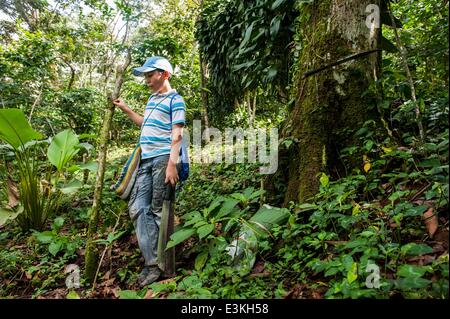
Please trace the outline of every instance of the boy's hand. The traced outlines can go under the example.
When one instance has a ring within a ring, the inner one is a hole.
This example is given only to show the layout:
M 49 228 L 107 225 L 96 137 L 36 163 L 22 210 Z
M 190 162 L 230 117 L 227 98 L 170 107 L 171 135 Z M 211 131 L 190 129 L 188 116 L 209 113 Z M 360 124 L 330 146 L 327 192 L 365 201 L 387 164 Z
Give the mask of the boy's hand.
M 113 100 L 113 104 L 114 104 L 119 107 L 122 111 L 124 111 L 130 108 L 128 106 L 122 99 L 115 99 L 117 100 Z
M 177 170 L 175 165 L 173 164 L 169 161 L 169 163 L 166 170 L 166 176 L 165 181 L 166 185 L 169 181 L 174 188 L 179 179 Z

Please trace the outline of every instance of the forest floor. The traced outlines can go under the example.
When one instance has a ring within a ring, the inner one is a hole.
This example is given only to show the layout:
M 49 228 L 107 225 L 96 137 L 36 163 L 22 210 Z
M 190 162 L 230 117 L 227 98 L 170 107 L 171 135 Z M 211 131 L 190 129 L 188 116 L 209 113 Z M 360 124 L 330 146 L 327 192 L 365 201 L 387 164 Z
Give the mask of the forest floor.
M 96 238 L 100 256 L 104 255 L 94 287 L 87 285 L 82 279 L 88 218 L 88 212 L 92 204 L 93 175 L 84 189 L 73 198 L 65 198 L 62 203 L 60 213 L 49 220 L 45 229 L 40 232 L 22 233 L 15 223 L 10 222 L 0 228 L 0 298 L 74 299 L 81 298 L 137 298 L 141 299 L 160 298 L 218 297 L 212 289 L 227 285 L 236 291 L 232 297 L 315 299 L 328 298 L 327 292 L 336 290 L 337 294 L 342 284 L 350 282 L 352 267 L 357 259 L 359 245 L 365 248 L 364 253 L 385 263 L 383 275 L 394 283 L 397 275 L 402 280 L 399 288 L 388 287 L 381 298 L 410 297 L 433 298 L 442 294 L 442 289 L 448 289 L 448 212 L 442 208 L 434 214 L 433 225 L 416 218 L 412 224 L 402 224 L 402 232 L 391 218 L 386 230 L 373 237 L 372 231 L 386 221 L 385 217 L 379 218 L 379 212 L 368 219 L 361 214 L 361 221 L 367 224 L 353 235 L 338 236 L 334 229 L 325 231 L 311 222 L 290 219 L 288 225 L 273 232 L 273 238 L 261 242 L 262 252 L 257 255 L 248 272 L 242 276 L 225 263 L 211 264 L 212 268 L 198 266 L 199 246 L 198 241 L 192 238 L 176 246 L 177 276 L 173 278 L 161 278 L 158 283 L 142 289 L 137 286 L 136 280 L 143 264 L 133 227 L 127 212 L 127 204 L 108 191 L 103 193 L 103 208 Z M 191 184 L 186 184 L 177 201 L 176 210 L 176 224 L 180 223 L 179 217 L 193 210 L 203 208 L 220 195 L 238 192 L 260 184 L 260 179 L 248 171 L 252 167 L 235 165 L 192 169 Z M 106 186 L 112 183 L 128 153 L 128 148 L 120 147 L 111 150 L 105 180 Z M 354 223 L 353 231 L 360 226 L 354 209 L 350 216 L 343 214 L 336 215 L 336 223 Z M 365 296 L 363 279 L 358 286 L 352 286 L 352 292 L 340 297 L 349 298 Z M 384 238 L 388 234 L 401 245 Z M 194 290 L 184 289 L 183 285 L 196 286 Z M 221 274 L 228 270 L 235 273 L 231 275 Z M 322 203 L 330 209 L 330 201 Z M 431 226 L 434 236 L 428 235 Z M 383 256 L 379 250 L 388 250 Z M 418 208 L 411 203 L 409 209 Z M 211 287 L 201 286 L 210 283 Z M 337 193 L 331 188 L 330 193 Z M 437 292 L 431 294 L 430 289 Z
M 84 259 L 84 248 L 78 247 L 72 258 L 57 261 L 47 260 L 48 252 L 36 251 L 30 244 L 30 237 L 26 236 L 17 237 L 13 240 L 9 240 L 3 235 L 0 245 L 3 252 L 8 251 L 10 256 L 21 257 L 14 260 L 15 267 L 14 271 L 9 271 L 10 276 L 6 277 L 0 275 L 0 285 L 3 293 L 8 293 L 1 298 L 27 298 L 48 299 L 85 298 L 141 298 L 145 299 L 158 298 L 166 298 L 170 293 L 162 292 L 156 296 L 152 289 L 143 290 L 135 283 L 137 275 L 140 271 L 143 260 L 140 253 L 135 234 L 129 231 L 120 238 L 114 242 L 104 258 L 95 287 L 91 288 L 68 288 L 65 281 L 68 275 L 65 271 L 69 265 L 74 264 L 83 269 Z M 424 242 L 433 248 L 432 253 L 412 258 L 408 261 L 412 264 L 425 265 L 443 255 L 448 255 L 449 232 L 443 227 L 435 236 L 433 240 Z M 305 283 L 293 283 L 291 287 L 286 287 L 286 293 L 282 298 L 289 299 L 305 298 L 310 299 L 323 299 L 326 290 L 325 286 L 312 288 Z M 183 247 L 177 247 L 177 269 L 181 268 L 187 270 L 183 273 L 187 276 L 194 267 L 194 256 L 183 254 Z M 250 276 L 267 276 L 264 267 L 264 261 L 260 260 L 255 263 Z M 70 234 L 70 228 L 74 229 L 83 225 L 69 224 L 59 232 L 61 236 L 75 237 L 80 234 Z M 165 284 L 180 278 L 160 278 L 159 283 Z M 18 231 L 10 226 L 2 229 L 3 234 Z M 327 281 L 327 278 L 311 278 L 316 282 Z M 442 218 L 441 223 L 448 226 L 448 220 Z M 133 293 L 130 296 L 129 291 L 140 291 L 141 295 Z

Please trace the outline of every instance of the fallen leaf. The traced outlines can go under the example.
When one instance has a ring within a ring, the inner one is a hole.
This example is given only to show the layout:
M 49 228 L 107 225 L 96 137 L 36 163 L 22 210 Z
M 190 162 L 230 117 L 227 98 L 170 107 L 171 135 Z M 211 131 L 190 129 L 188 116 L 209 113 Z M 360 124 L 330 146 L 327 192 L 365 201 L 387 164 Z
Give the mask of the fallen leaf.
M 109 279 L 102 282 L 99 286 L 103 287 L 107 287 L 112 286 L 115 280 L 115 276 L 114 278 Z
M 448 250 L 449 244 L 449 231 L 447 230 L 438 230 L 434 237 L 434 239 L 436 242 L 440 242 L 445 249 Z
M 110 271 L 108 271 L 104 274 L 103 279 L 106 280 L 110 279 Z
M 129 256 L 133 255 L 133 252 L 127 251 L 123 251 L 121 252 L 123 256 Z
M 6 207 L 9 209 L 11 209 L 15 207 L 19 204 L 19 192 L 16 184 L 8 175 L 7 184 L 7 189 L 8 203 Z
M 255 266 L 253 268 L 252 273 L 254 274 L 263 272 L 265 268 L 265 263 L 260 261 L 261 262 L 257 262 Z
M 432 207 L 430 207 L 423 215 L 424 222 L 428 232 L 432 239 L 435 233 L 438 228 L 438 219 Z
M 252 278 L 255 277 L 267 277 L 271 275 L 271 272 L 267 271 L 265 271 L 261 273 L 253 273 L 248 276 Z
M 437 258 L 433 255 L 424 255 L 420 256 L 415 256 L 411 258 L 408 259 L 408 263 L 415 264 L 419 265 L 420 266 L 426 265 L 431 263 Z
M 389 226 L 394 229 L 399 227 L 400 226 L 396 223 L 395 222 L 393 219 L 390 219 L 389 224 L 390 222 Z
M 58 288 L 45 294 L 45 298 L 48 299 L 66 299 L 67 291 L 66 289 L 62 288 Z
M 411 202 L 418 205 L 427 205 L 431 207 L 434 203 L 435 202 L 431 200 L 417 199 Z
M 322 299 L 322 297 L 320 293 L 315 291 L 313 292 L 312 293 L 312 299 Z
M 152 299 L 154 294 L 153 295 L 153 290 L 151 289 L 149 289 L 146 294 L 145 293 L 144 299 Z
M 391 189 L 392 189 L 392 185 L 389 183 L 385 183 L 381 184 L 381 186 L 384 190 Z
M 441 253 L 446 251 L 446 250 L 441 242 L 438 242 L 434 244 L 432 248 L 433 248 L 433 253 Z
M 118 295 L 117 288 L 118 287 L 111 288 L 113 287 L 108 286 L 101 289 L 101 294 L 104 298 L 105 297 L 112 295 L 116 296 L 117 293 Z
M 296 284 L 284 297 L 283 295 L 283 299 L 301 299 L 303 295 L 303 286 L 299 284 Z
M 170 278 L 166 279 L 163 280 L 157 282 L 161 284 L 166 284 L 170 282 L 175 281 L 176 278 Z
M 119 298 L 120 297 L 119 290 L 120 292 L 120 288 L 118 287 L 116 287 L 111 290 L 111 291 L 116 298 Z

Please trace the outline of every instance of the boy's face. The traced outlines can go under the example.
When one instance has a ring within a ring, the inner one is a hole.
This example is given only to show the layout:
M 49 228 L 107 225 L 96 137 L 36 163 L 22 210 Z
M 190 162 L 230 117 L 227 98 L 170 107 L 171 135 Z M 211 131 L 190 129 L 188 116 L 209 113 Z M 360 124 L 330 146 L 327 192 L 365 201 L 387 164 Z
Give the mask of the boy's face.
M 153 93 L 159 92 L 162 88 L 164 84 L 166 78 L 168 78 L 166 75 L 167 72 L 162 72 L 158 70 L 153 70 L 155 71 L 148 72 L 144 74 L 146 84 L 147 84 Z

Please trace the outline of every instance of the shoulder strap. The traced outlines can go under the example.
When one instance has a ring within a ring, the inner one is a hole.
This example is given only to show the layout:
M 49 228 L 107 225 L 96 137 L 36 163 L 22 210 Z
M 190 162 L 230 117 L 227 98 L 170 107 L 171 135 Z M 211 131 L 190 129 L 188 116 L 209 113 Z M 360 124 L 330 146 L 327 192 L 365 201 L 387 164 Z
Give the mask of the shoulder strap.
M 170 109 L 170 121 L 172 125 L 172 109 L 173 99 L 178 95 L 180 94 L 176 93 L 172 96 L 172 97 L 170 101 L 170 107 L 169 105 Z
M 138 139 L 138 143 L 139 143 L 141 134 L 142 134 L 143 128 L 144 128 L 146 123 L 150 116 L 159 104 L 160 104 L 170 95 L 168 95 L 165 97 L 159 102 L 154 107 L 146 118 L 141 127 L 140 132 Z M 148 101 L 152 100 L 150 99 L 156 94 L 153 94 L 149 97 Z

